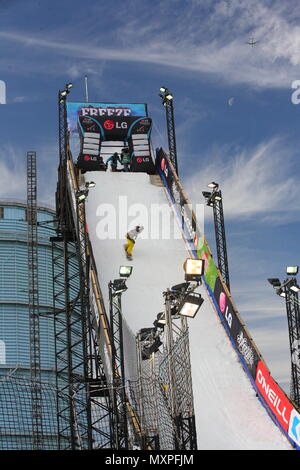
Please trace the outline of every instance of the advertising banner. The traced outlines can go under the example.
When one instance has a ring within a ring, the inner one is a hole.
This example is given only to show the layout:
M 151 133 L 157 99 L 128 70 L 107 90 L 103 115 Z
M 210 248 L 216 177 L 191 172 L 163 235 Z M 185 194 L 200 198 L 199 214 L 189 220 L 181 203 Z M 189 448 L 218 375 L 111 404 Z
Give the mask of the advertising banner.
M 101 103 L 71 102 L 67 102 L 67 109 L 68 129 L 71 134 L 78 134 L 78 127 L 77 122 L 79 117 L 88 117 L 93 118 L 97 123 L 100 118 L 102 122 L 111 120 L 115 121 L 120 120 L 121 123 L 122 118 L 135 117 L 147 117 L 147 108 L 146 104 L 123 104 Z M 108 123 L 106 127 L 110 127 Z
M 144 104 L 122 104 L 100 103 L 77 103 L 67 102 L 67 109 L 68 127 L 71 146 L 71 152 L 78 155 L 77 167 L 86 170 L 105 170 L 105 166 L 101 155 L 101 146 L 102 142 L 120 142 L 121 146 L 127 145 L 130 153 L 130 170 L 150 173 L 154 173 L 154 166 L 151 155 L 150 144 L 150 137 L 152 126 L 152 121 L 147 115 L 147 106 Z
M 291 414 L 294 407 L 281 389 L 273 379 L 270 374 L 264 363 L 260 361 L 257 368 L 256 381 L 257 388 L 265 399 L 271 409 L 285 431 L 288 431 Z

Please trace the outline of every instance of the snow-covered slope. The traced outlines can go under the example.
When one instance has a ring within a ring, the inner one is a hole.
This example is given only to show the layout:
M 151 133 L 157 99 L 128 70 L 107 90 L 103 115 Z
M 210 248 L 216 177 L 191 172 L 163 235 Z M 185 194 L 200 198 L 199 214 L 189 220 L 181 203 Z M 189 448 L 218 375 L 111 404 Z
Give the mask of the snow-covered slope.
M 167 207 L 167 200 L 164 188 L 151 184 L 149 175 L 142 173 L 116 173 L 88 172 L 87 180 L 96 182 L 96 187 L 90 190 L 86 208 L 88 228 L 98 272 L 98 276 L 108 312 L 108 282 L 119 277 L 118 272 L 121 265 L 133 264 L 133 274 L 127 282 L 128 289 L 122 296 L 123 313 L 133 333 L 142 328 L 152 326 L 158 312 L 163 310 L 163 293 L 167 288 L 184 281 L 183 263 L 189 254 L 182 238 L 167 237 L 167 233 L 162 233 L 166 238 L 153 239 L 157 227 L 156 208 L 161 207 L 166 218 L 166 210 L 173 217 L 172 209 Z M 259 401 L 249 380 L 242 368 L 221 323 L 207 295 L 205 287 L 201 287 L 205 300 L 196 317 L 189 322 L 192 374 L 198 445 L 198 449 L 291 449 L 290 444 L 269 416 Z M 123 248 L 125 232 L 137 224 L 143 225 L 145 228 L 134 249 L 132 263 L 126 259 Z M 103 239 L 110 229 L 110 238 Z

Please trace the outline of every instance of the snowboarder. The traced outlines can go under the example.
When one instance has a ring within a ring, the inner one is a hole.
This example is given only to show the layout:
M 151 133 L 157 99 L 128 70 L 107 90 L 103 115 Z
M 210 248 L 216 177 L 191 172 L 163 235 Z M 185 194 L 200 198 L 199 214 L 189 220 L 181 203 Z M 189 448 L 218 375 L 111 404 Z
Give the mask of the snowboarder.
M 123 148 L 121 154 L 121 164 L 124 166 L 123 171 L 127 172 L 130 171 L 129 166 L 131 162 L 131 157 L 128 148 Z
M 127 240 L 127 244 L 124 245 L 124 248 L 126 253 L 127 259 L 131 260 L 132 258 L 132 251 L 134 246 L 138 235 L 143 231 L 144 227 L 138 225 L 133 229 L 129 231 L 126 235 Z
M 109 162 L 111 162 L 111 171 L 113 172 L 117 171 L 117 166 L 119 161 L 121 164 L 121 161 L 118 153 L 116 151 L 113 155 L 106 160 L 106 167 L 107 167 Z

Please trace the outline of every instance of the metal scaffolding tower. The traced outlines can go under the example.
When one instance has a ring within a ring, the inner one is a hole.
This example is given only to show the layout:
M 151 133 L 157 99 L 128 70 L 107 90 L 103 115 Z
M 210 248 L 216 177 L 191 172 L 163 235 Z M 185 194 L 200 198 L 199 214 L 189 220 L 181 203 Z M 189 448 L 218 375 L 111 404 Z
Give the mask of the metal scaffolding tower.
M 52 238 L 55 334 L 57 385 L 57 404 L 59 449 L 85 449 L 112 448 L 113 439 L 112 430 L 112 405 L 98 343 L 97 328 L 93 323 L 90 299 L 90 288 L 91 260 L 86 231 L 84 205 L 77 204 L 74 213 L 74 203 L 68 182 L 68 165 L 71 161 L 68 140 L 66 100 L 59 92 L 59 138 L 60 158 L 58 171 L 59 175 L 56 196 L 56 202 L 58 225 L 57 236 Z
M 29 308 L 30 353 L 31 394 L 32 408 L 32 443 L 34 451 L 42 449 L 43 445 L 42 416 L 42 400 L 41 375 L 40 338 L 39 304 L 38 287 L 38 246 L 37 223 L 37 183 L 36 160 L 36 152 L 27 152 L 27 211 L 28 233 L 27 246 L 28 244 L 28 286 Z
M 193 395 L 190 358 L 188 332 L 187 319 L 184 317 L 175 318 L 174 311 L 177 307 L 178 301 L 172 292 L 168 289 L 164 294 L 165 298 L 166 344 L 168 371 L 168 391 L 171 413 L 175 424 L 174 431 L 174 435 L 175 449 L 186 450 L 197 450 L 197 445 L 195 419 L 193 400 Z
M 295 291 L 290 287 L 297 286 L 296 278 L 291 278 L 283 283 L 286 303 L 286 308 L 288 324 L 291 359 L 291 396 L 294 402 L 300 407 L 300 313 L 298 291 Z
M 160 92 L 161 90 L 160 96 L 162 100 L 162 104 L 165 106 L 166 112 L 167 129 L 168 139 L 168 145 L 170 158 L 173 165 L 175 169 L 177 176 L 178 174 L 178 169 L 177 150 L 176 141 L 175 126 L 174 113 L 173 96 L 167 88 L 161 87 Z
M 112 362 L 113 384 L 113 396 L 114 418 L 115 422 L 114 429 L 114 449 L 128 449 L 128 433 L 127 414 L 126 403 L 125 380 L 124 355 L 123 342 L 123 333 L 121 299 L 122 292 L 118 291 L 115 286 L 115 282 L 110 282 L 109 285 L 110 315 L 110 320 L 112 347 Z
M 211 185 L 215 185 L 212 192 L 203 192 L 204 197 L 207 199 L 207 205 L 213 207 L 214 225 L 216 241 L 217 256 L 218 262 L 218 267 L 221 274 L 224 280 L 229 291 L 230 291 L 230 284 L 229 271 L 226 240 L 225 229 L 225 224 L 223 207 L 222 194 L 217 183 L 211 183 Z

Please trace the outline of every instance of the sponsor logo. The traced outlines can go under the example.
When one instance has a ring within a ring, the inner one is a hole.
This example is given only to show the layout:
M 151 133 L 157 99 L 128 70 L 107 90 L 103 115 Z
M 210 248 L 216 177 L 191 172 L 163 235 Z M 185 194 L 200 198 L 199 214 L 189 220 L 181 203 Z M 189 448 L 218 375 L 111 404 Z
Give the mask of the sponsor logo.
M 121 129 L 127 129 L 128 125 L 127 126 L 127 122 L 123 122 L 119 123 L 117 120 L 116 124 L 116 128 Z
M 291 413 L 288 433 L 292 440 L 296 442 L 299 447 L 300 445 L 300 416 L 298 412 L 294 409 L 293 409 Z
M 105 120 L 107 121 L 104 121 L 103 125 L 106 130 L 110 130 L 113 129 L 115 125 L 114 121 L 110 120 Z
M 227 301 L 226 294 L 223 292 L 221 292 L 219 298 L 219 305 L 220 309 L 226 320 L 226 321 L 230 328 L 232 327 L 232 314 L 229 310 L 229 306 L 225 304 L 227 303 Z
M 136 162 L 139 163 L 148 163 L 150 160 L 150 158 L 148 157 L 136 157 Z
M 85 155 L 84 158 L 85 161 L 87 161 L 91 160 L 91 156 L 87 155 Z
M 100 116 L 106 116 L 110 117 L 115 116 L 131 116 L 132 112 L 133 111 L 129 108 L 123 107 L 108 107 L 104 108 L 100 107 L 96 107 L 88 106 L 90 107 L 81 108 L 80 113 L 80 115 L 85 116 L 90 116 L 95 117 Z
M 86 128 L 87 133 L 88 132 L 91 131 L 95 131 L 97 128 L 98 127 L 94 124 L 89 126 Z
M 237 336 L 237 346 L 239 351 L 243 356 L 247 364 L 252 367 L 254 364 L 254 359 L 255 361 L 253 350 L 251 346 L 249 344 L 246 337 L 244 335 L 242 331 L 240 331 Z
M 262 361 L 260 361 L 257 368 L 256 379 L 256 383 L 259 390 L 264 397 L 269 407 L 273 412 L 284 429 L 287 431 L 288 429 L 291 412 L 293 409 L 293 407 L 283 392 L 270 375 L 270 374 L 266 367 Z

